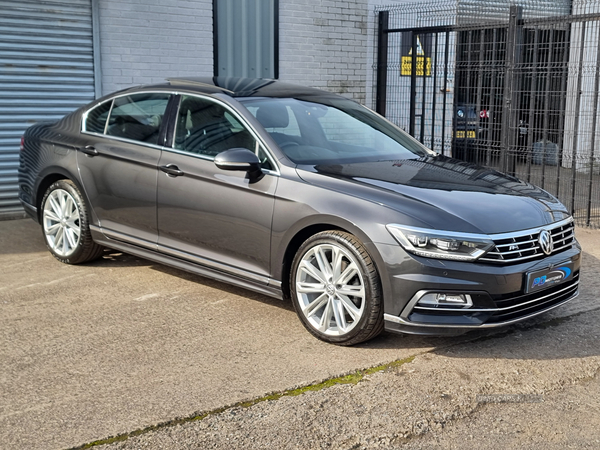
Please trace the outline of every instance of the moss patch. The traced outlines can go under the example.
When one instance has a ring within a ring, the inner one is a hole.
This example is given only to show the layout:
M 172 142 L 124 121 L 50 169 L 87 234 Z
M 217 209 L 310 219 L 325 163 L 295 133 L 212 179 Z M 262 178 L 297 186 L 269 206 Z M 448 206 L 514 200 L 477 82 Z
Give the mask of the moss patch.
M 364 379 L 365 376 L 379 372 L 387 371 L 401 366 L 414 360 L 415 356 L 385 364 L 357 371 L 346 375 L 325 380 L 320 382 L 297 388 L 268 394 L 262 397 L 247 401 L 238 402 L 232 405 L 215 409 L 207 412 L 195 414 L 189 417 L 176 419 L 150 426 L 130 432 L 84 444 L 80 446 L 74 447 L 68 450 L 83 450 L 102 445 L 106 445 L 127 440 L 127 439 L 164 428 L 202 420 L 210 416 L 216 415 L 233 408 L 247 408 L 259 403 L 266 401 L 274 401 L 286 396 L 298 396 L 310 391 L 318 391 L 329 388 L 336 385 L 351 384 L 355 385 Z

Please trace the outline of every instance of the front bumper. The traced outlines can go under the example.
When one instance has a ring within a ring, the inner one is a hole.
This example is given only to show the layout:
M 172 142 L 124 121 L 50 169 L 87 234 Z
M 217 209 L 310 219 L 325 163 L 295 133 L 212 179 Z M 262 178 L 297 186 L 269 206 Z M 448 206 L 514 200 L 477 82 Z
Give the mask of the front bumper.
M 470 263 L 429 259 L 409 255 L 398 246 L 390 245 L 376 245 L 385 262 L 387 275 L 383 282 L 390 282 L 385 290 L 389 295 L 385 298 L 384 317 L 386 330 L 420 335 L 457 335 L 473 329 L 500 327 L 525 320 L 553 309 L 577 297 L 579 290 L 579 273 L 581 258 L 581 248 L 576 242 L 571 248 L 543 259 L 514 265 L 496 265 L 492 263 Z M 525 292 L 527 274 L 548 268 L 557 267 L 566 262 L 572 263 L 573 275 L 567 281 L 530 293 Z M 468 294 L 474 300 L 471 308 L 425 307 L 417 302 L 426 293 L 439 293 Z

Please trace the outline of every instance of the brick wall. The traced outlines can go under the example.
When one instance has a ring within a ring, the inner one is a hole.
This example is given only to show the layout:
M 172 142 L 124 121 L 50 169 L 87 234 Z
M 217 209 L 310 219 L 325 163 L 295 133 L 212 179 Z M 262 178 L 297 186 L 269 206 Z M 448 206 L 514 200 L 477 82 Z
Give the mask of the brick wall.
M 324 89 L 350 97 L 362 103 L 366 101 L 367 53 L 367 0 L 362 0 L 280 0 L 280 64 L 279 68 L 281 80 Z
M 137 84 L 160 82 L 168 77 L 187 76 L 213 76 L 212 0 L 100 0 L 99 7 L 103 94 Z M 281 80 L 336 92 L 365 104 L 367 88 L 367 0 L 280 0 L 279 29 L 279 72 Z
M 213 76 L 212 0 L 142 0 L 100 0 L 99 5 L 100 39 L 102 66 L 102 90 L 104 94 L 133 85 L 160 82 L 169 77 L 192 76 Z

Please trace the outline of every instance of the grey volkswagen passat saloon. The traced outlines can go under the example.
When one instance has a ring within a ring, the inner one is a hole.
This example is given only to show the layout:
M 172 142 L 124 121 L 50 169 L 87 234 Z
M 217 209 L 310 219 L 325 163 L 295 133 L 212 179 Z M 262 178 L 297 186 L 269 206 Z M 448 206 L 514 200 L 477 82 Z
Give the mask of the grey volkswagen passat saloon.
M 47 247 L 60 262 L 78 264 L 100 257 L 105 246 L 276 297 L 290 298 L 305 328 L 319 339 L 349 346 L 375 337 L 382 329 L 417 334 L 457 334 L 468 330 L 505 325 L 543 313 L 578 296 L 581 249 L 575 239 L 573 219 L 559 200 L 541 189 L 496 171 L 444 157 L 427 149 L 396 126 L 352 100 L 323 91 L 269 80 L 218 78 L 171 79 L 162 84 L 131 88 L 103 97 L 55 122 L 32 125 L 23 136 L 19 173 L 20 198 L 28 214 L 41 224 Z

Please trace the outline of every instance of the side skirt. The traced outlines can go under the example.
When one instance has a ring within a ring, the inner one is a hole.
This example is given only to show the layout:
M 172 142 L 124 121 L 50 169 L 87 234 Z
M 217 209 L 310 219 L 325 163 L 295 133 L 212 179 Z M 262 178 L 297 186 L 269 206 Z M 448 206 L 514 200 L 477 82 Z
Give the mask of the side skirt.
M 283 299 L 283 295 L 280 285 L 281 283 L 274 280 L 270 282 L 275 286 L 270 286 L 220 271 L 188 262 L 184 260 L 118 240 L 108 238 L 94 226 L 92 232 L 94 241 L 100 245 L 113 249 L 118 250 L 162 264 L 209 278 L 266 295 L 278 299 Z

